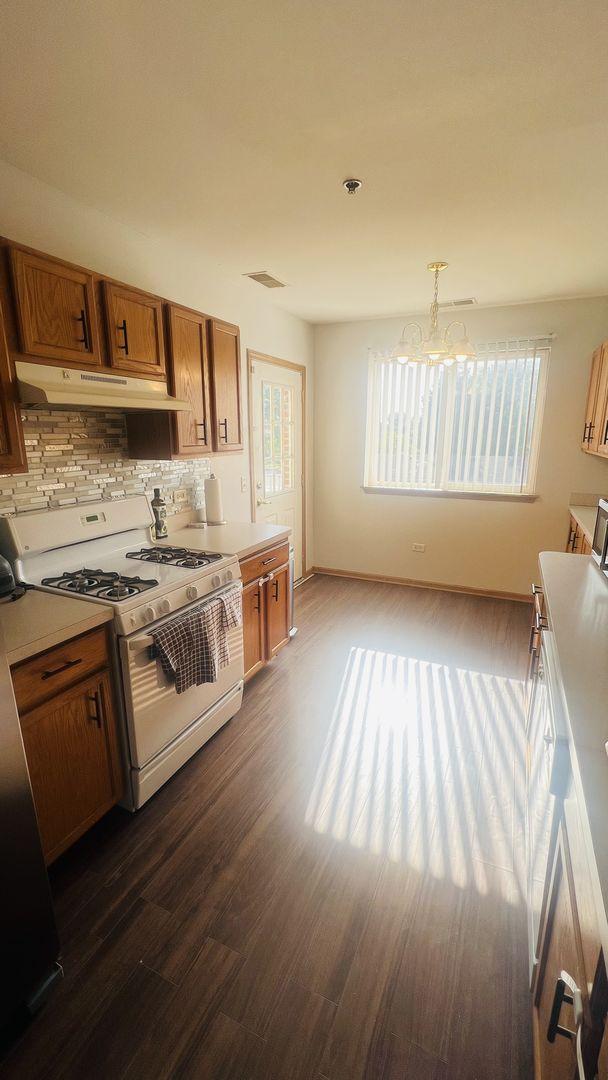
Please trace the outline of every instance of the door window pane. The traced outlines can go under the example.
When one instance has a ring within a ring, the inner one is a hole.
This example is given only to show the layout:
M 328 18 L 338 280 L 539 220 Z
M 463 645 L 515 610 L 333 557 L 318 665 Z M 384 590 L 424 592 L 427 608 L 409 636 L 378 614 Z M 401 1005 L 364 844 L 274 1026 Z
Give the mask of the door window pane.
M 263 430 L 262 434 L 264 474 L 264 497 L 269 497 L 293 491 L 295 484 L 295 467 L 294 448 L 295 444 L 294 417 L 294 393 L 292 388 L 284 385 L 262 381 L 262 412 Z

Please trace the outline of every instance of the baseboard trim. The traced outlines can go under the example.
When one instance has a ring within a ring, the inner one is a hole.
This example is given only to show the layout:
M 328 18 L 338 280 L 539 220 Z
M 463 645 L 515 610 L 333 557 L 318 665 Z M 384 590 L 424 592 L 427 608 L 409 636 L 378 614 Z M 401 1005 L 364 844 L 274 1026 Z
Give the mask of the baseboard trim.
M 321 575 L 332 576 L 375 582 L 379 582 L 456 593 L 460 593 L 494 599 L 511 600 L 519 602 L 531 603 L 532 597 L 526 594 L 522 594 L 463 586 L 391 576 L 332 568 L 313 566 L 312 573 Z

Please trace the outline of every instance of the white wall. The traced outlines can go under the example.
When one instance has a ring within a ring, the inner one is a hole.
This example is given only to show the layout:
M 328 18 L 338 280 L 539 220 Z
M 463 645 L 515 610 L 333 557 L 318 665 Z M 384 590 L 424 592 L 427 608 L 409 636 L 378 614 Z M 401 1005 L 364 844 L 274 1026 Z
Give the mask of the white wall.
M 315 562 L 317 566 L 522 594 L 526 594 L 537 575 L 537 553 L 545 549 L 563 549 L 567 535 L 568 505 L 571 492 L 608 492 L 608 462 L 583 454 L 578 447 L 583 425 L 591 353 L 596 344 L 608 336 L 608 297 L 466 311 L 466 320 L 471 338 L 477 341 L 520 335 L 555 332 L 551 356 L 537 480 L 537 502 L 519 502 L 363 493 L 363 481 L 368 349 L 390 349 L 399 337 L 404 319 L 389 319 L 322 325 L 315 328 Z M 412 543 L 426 543 L 425 554 L 413 553 Z
M 241 330 L 243 407 L 246 452 L 212 456 L 212 469 L 223 481 L 225 514 L 233 520 L 250 521 L 249 464 L 247 414 L 246 349 L 251 348 L 313 368 L 313 331 L 310 325 L 276 307 L 262 287 L 246 279 L 229 277 L 200 251 L 175 246 L 169 238 L 147 236 L 73 199 L 5 163 L 0 161 L 0 234 L 197 309 L 238 324 Z M 313 379 L 309 376 L 308 415 L 308 476 L 312 480 L 312 415 Z M 310 489 L 307 536 L 309 561 L 312 557 L 312 499 Z M 241 477 L 245 479 L 246 491 L 241 490 Z

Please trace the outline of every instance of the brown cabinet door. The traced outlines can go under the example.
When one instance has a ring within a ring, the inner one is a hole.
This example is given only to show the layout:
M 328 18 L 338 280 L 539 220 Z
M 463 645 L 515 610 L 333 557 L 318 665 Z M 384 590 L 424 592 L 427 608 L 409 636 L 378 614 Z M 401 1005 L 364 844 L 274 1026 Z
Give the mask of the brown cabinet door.
M 240 336 L 238 327 L 218 320 L 209 320 L 209 339 L 214 432 L 213 443 L 215 451 L 243 449 L 241 413 L 240 374 Z
M 266 605 L 266 594 L 265 585 L 259 580 L 255 580 L 243 589 L 243 626 L 245 679 L 251 678 L 264 664 L 266 659 L 265 627 Z
M 604 342 L 601 348 L 601 361 L 595 412 L 595 425 L 591 441 L 590 448 L 602 456 L 608 456 L 608 343 Z
M 556 1032 L 557 1025 L 574 1032 L 583 1024 L 582 1017 L 576 1017 L 573 1005 L 564 1000 L 564 994 L 572 996 L 568 983 L 563 981 L 563 972 L 580 990 L 583 1007 L 587 1008 L 587 992 L 575 916 L 568 849 L 562 823 L 560 825 L 546 913 L 534 1002 L 534 1029 L 540 1080 L 573 1080 L 576 1067 L 576 1037 L 568 1038 Z
M 581 546 L 580 553 L 584 555 L 590 555 L 592 551 L 592 546 L 590 542 L 586 536 L 582 533 L 581 540 Z
M 99 366 L 102 362 L 95 299 L 93 275 L 52 258 L 12 248 L 10 252 L 21 346 L 23 353 L 56 363 L 66 362 L 71 364 Z
M 47 863 L 52 861 L 120 799 L 122 788 L 117 742 L 116 724 L 109 673 L 104 671 L 53 698 L 21 717 L 22 732 L 44 853 Z
M 2 309 L 0 305 L 0 472 L 5 473 L 27 472 L 27 462 L 16 386 L 6 340 Z
M 206 320 L 204 316 L 174 305 L 168 305 L 167 313 L 170 353 L 170 390 L 177 398 L 188 401 L 191 405 L 191 412 L 180 412 L 173 415 L 175 453 L 184 456 L 195 456 L 209 453 L 212 448 L 212 438 L 209 402 L 209 378 L 206 335 Z
M 578 524 L 574 518 L 570 515 L 569 524 L 569 529 L 568 538 L 565 550 L 571 553 L 581 553 L 581 544 L 583 537 L 583 535 Z
M 160 299 L 135 289 L 126 288 L 106 281 L 104 287 L 105 310 L 110 364 L 115 368 L 130 374 L 159 379 L 165 379 L 165 356 L 162 317 L 162 303 Z
M 287 565 L 272 574 L 272 578 L 265 584 L 266 596 L 266 642 L 267 656 L 269 660 L 283 646 L 289 642 L 290 618 L 289 567 Z

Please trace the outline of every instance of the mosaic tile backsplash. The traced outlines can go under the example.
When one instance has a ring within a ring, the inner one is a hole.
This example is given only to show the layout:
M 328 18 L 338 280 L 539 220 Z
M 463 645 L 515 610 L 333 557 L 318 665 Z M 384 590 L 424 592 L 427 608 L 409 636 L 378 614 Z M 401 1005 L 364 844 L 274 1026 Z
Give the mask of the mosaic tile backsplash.
M 71 412 L 59 410 L 29 410 L 23 414 L 25 439 L 29 468 L 28 473 L 11 476 L 0 475 L 0 514 L 16 513 L 144 493 L 152 496 L 154 487 L 160 487 L 167 504 L 167 514 L 204 507 L 204 480 L 211 472 L 210 459 L 175 461 L 137 461 L 128 458 L 125 415 L 114 411 Z

